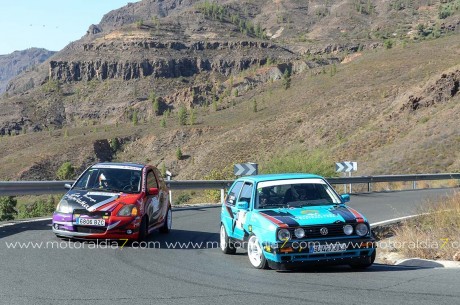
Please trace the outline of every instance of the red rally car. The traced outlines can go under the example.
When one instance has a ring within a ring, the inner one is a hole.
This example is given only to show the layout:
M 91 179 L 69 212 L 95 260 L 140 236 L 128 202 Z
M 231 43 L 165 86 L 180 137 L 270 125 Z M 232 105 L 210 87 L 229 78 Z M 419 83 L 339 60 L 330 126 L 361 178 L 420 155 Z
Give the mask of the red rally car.
M 162 233 L 167 233 L 171 230 L 172 222 L 172 214 L 169 199 L 169 191 L 157 168 L 153 166 L 133 163 L 98 163 L 85 170 L 73 185 L 65 185 L 69 190 L 60 201 L 53 215 L 52 226 L 53 232 L 60 237 L 92 239 L 120 239 L 143 240 L 154 230 L 158 229 Z

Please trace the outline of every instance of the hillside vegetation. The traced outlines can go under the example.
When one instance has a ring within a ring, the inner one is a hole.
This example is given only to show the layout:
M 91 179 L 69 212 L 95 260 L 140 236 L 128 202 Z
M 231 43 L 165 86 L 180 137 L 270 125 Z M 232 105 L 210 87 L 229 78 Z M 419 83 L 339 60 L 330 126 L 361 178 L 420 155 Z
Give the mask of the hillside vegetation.
M 72 43 L 35 70 L 22 75 L 9 84 L 8 95 L 1 98 L 0 125 L 0 179 L 55 179 L 60 166 L 69 161 L 77 174 L 93 162 L 108 160 L 146 162 L 171 170 L 177 179 L 230 178 L 233 163 L 250 161 L 259 163 L 263 172 L 292 171 L 310 171 L 325 175 L 333 175 L 334 161 L 357 160 L 360 175 L 460 171 L 460 108 L 459 104 L 460 56 L 459 13 L 455 1 L 287 1 L 140 1 L 107 14 L 99 25 L 92 25 L 83 40 Z

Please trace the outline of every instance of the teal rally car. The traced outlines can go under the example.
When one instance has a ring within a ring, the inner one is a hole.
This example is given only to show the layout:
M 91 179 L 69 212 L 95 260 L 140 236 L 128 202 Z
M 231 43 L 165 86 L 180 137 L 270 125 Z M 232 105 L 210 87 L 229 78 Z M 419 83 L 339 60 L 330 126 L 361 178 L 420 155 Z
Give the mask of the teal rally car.
M 347 194 L 339 196 L 331 186 L 323 177 L 309 174 L 273 174 L 243 177 L 236 180 L 232 185 L 222 206 L 221 214 L 220 243 L 221 250 L 226 254 L 234 254 L 238 248 L 245 248 L 250 262 L 254 268 L 290 269 L 314 264 L 349 264 L 352 268 L 363 269 L 372 265 L 376 255 L 375 240 L 372 235 L 368 221 L 363 215 L 345 204 L 351 197 Z

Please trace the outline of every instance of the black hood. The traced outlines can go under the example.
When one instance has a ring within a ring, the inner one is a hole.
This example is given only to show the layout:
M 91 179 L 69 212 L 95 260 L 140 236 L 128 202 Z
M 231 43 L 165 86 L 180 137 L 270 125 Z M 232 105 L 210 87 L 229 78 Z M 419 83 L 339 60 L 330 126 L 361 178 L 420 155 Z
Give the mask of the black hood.
M 85 209 L 92 212 L 101 207 L 119 198 L 120 193 L 105 192 L 97 191 L 75 190 L 71 190 L 65 194 L 62 200 L 64 200 L 74 209 Z

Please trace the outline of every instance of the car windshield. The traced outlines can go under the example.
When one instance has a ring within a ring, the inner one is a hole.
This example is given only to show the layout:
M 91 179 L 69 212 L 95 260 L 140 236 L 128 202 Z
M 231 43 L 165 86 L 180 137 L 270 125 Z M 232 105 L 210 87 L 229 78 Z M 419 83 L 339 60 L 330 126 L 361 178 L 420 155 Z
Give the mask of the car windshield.
M 73 188 L 75 189 L 100 191 L 132 193 L 139 193 L 141 188 L 141 169 L 133 168 L 102 168 L 92 167 L 82 175 L 75 184 Z
M 282 207 L 293 208 L 297 207 L 339 204 L 341 201 L 336 193 L 326 182 L 321 179 L 293 179 L 289 180 L 267 181 L 258 183 L 255 209 L 265 209 Z

